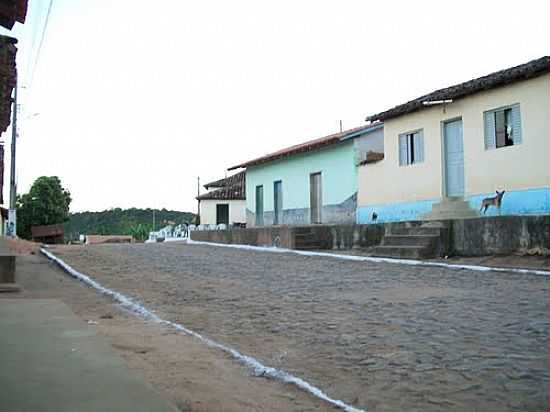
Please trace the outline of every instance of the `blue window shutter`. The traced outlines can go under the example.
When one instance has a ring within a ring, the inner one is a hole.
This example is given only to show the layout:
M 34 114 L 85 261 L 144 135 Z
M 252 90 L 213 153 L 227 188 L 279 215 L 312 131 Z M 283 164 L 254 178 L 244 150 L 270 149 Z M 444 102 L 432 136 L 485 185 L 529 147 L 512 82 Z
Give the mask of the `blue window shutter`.
M 420 163 L 424 162 L 424 139 L 423 132 L 422 130 L 414 134 L 414 151 L 415 151 L 414 155 L 415 163 Z
M 407 158 L 408 160 L 407 145 L 407 135 L 405 134 L 401 134 L 403 135 L 399 135 L 399 164 L 400 166 L 407 165 L 408 163 Z
M 496 147 L 495 119 L 495 115 L 494 111 L 484 112 L 484 123 L 485 145 L 485 150 L 491 149 L 495 149 Z
M 522 143 L 521 121 L 520 105 L 516 104 L 512 106 L 512 133 L 514 145 Z

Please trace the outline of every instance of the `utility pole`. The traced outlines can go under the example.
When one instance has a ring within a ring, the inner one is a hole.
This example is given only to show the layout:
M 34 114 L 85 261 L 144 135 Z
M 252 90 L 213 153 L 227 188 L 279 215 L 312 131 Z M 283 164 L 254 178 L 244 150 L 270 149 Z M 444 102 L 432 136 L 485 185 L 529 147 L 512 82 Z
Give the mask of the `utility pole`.
M 197 223 L 200 224 L 200 201 L 201 200 L 197 199 Z M 197 197 L 201 196 L 200 195 L 200 177 L 197 177 Z
M 153 232 L 155 232 L 155 209 L 153 209 Z
M 340 129 L 340 133 L 342 133 L 343 129 L 342 120 L 339 121 Z
M 10 202 L 8 220 L 8 235 L 15 237 L 16 235 L 16 191 L 17 193 L 16 184 L 16 151 L 17 129 L 17 112 L 18 108 L 17 101 L 17 79 L 14 89 L 14 94 L 12 114 L 12 130 L 11 153 L 11 165 L 10 188 Z

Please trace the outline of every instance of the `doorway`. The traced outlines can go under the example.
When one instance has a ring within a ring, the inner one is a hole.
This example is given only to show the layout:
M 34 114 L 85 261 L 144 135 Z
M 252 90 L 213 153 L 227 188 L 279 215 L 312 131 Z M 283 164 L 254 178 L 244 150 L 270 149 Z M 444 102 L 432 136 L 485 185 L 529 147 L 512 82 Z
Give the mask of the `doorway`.
M 217 204 L 216 207 L 216 224 L 224 224 L 228 225 L 229 223 L 229 205 L 227 204 Z
M 282 214 L 282 181 L 275 181 L 274 184 L 274 225 L 279 225 L 283 223 Z
M 314 173 L 310 175 L 310 212 L 311 214 L 310 219 L 311 223 L 322 223 L 322 187 L 321 172 L 318 173 Z
M 263 226 L 263 209 L 263 185 L 258 185 L 260 186 L 256 186 L 255 199 L 255 222 L 256 226 Z
M 444 130 L 445 176 L 445 193 L 447 197 L 462 197 L 465 191 L 464 176 L 464 161 L 463 138 L 463 129 L 462 120 L 460 119 L 444 123 Z

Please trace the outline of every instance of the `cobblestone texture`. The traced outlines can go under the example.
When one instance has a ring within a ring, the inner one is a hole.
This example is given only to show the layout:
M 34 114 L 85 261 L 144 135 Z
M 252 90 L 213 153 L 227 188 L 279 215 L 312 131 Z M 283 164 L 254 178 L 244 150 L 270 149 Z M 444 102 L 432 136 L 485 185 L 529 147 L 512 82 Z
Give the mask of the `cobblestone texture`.
M 250 251 L 208 246 L 173 244 L 57 248 L 55 252 L 70 264 L 91 275 L 105 285 L 135 297 L 160 314 L 272 365 L 296 374 L 325 389 L 329 395 L 370 411 L 426 411 L 453 410 L 469 411 L 550 410 L 550 278 L 538 276 L 473 272 L 464 270 L 346 261 L 336 259 Z

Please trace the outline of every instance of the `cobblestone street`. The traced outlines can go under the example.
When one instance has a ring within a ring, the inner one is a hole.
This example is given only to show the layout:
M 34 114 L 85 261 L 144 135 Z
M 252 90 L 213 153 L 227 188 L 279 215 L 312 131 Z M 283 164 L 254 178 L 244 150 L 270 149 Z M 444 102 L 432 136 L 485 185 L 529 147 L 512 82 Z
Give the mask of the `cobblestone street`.
M 346 261 L 327 257 L 311 257 L 285 253 L 271 253 L 209 246 L 176 244 L 147 245 L 110 245 L 90 247 L 55 247 L 53 252 L 75 268 L 91 276 L 105 286 L 131 296 L 162 316 L 255 357 L 269 365 L 281 368 L 305 379 L 325 390 L 330 396 L 369 411 L 422 411 L 455 410 L 467 411 L 548 410 L 550 403 L 550 277 L 486 272 L 380 263 Z

